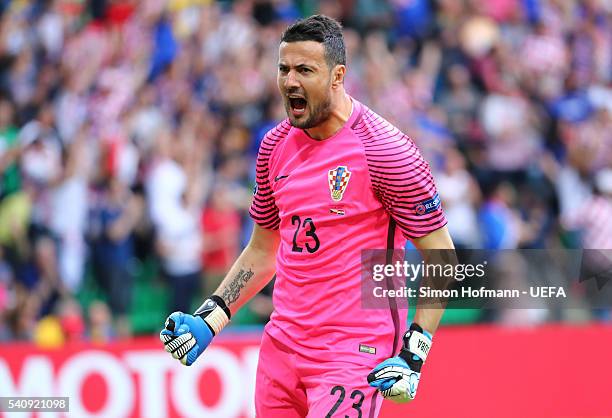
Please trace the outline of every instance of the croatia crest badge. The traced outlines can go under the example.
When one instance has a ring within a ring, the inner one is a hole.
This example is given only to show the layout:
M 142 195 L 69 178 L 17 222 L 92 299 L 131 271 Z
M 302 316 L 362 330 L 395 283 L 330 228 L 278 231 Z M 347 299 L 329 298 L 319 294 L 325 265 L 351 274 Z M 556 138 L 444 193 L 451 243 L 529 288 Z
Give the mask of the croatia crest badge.
M 351 173 L 346 166 L 339 166 L 335 169 L 329 170 L 328 175 L 328 181 L 330 189 L 332 199 L 337 202 L 341 200 L 346 189 L 351 175 Z

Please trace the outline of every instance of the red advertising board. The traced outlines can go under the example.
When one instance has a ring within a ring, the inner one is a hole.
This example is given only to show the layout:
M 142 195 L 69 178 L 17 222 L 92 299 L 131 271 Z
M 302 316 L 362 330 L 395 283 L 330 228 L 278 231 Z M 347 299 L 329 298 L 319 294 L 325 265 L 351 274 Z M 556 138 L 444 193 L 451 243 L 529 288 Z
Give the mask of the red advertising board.
M 529 329 L 509 329 L 483 326 L 446 328 L 438 332 L 423 376 L 417 400 L 408 405 L 396 406 L 387 402 L 383 408 L 382 418 L 412 417 L 540 417 L 612 417 L 612 399 L 610 392 L 612 369 L 612 326 L 575 327 L 565 326 L 548 326 Z M 145 338 L 104 345 L 78 344 L 51 351 L 37 349 L 27 344 L 1 344 L 0 349 L 0 396 L 70 396 L 70 414 L 50 413 L 43 415 L 19 413 L 20 418 L 37 416 L 54 417 L 175 417 L 253 417 L 254 378 L 257 361 L 259 334 L 228 334 L 217 339 L 193 368 L 183 367 L 164 352 L 157 338 Z
M 260 334 L 239 334 L 218 339 L 194 366 L 185 368 L 164 351 L 160 341 L 156 337 L 119 342 L 102 346 L 86 344 L 74 344 L 58 350 L 40 350 L 24 344 L 2 345 L 0 349 L 0 396 L 70 396 L 70 417 L 84 417 L 91 416 L 115 418 L 122 417 L 242 417 L 253 416 L 254 382 Z M 46 413 L 45 417 L 61 417 L 66 415 Z M 19 413 L 20 418 L 37 415 Z

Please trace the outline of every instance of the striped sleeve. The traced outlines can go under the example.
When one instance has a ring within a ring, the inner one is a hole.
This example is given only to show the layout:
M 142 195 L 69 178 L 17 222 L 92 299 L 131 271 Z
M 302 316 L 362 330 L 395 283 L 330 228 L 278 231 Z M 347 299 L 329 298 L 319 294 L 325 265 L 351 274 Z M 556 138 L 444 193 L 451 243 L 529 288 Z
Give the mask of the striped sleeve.
M 385 209 L 396 222 L 405 237 L 409 239 L 420 238 L 446 225 L 447 221 L 444 215 L 429 165 L 423 158 L 413 141 L 388 122 L 372 112 L 364 112 L 361 122 L 355 128 L 355 132 L 361 139 L 364 148 L 372 185 L 375 194 Z
M 264 137 L 259 149 L 256 165 L 256 183 L 251 206 L 249 211 L 250 215 L 257 224 L 263 228 L 275 230 L 279 228 L 280 221 L 278 208 L 276 205 L 269 179 L 270 171 L 269 167 L 270 163 L 270 158 L 275 147 L 281 139 L 285 137 L 290 130 L 282 123 L 276 127 L 269 131 Z

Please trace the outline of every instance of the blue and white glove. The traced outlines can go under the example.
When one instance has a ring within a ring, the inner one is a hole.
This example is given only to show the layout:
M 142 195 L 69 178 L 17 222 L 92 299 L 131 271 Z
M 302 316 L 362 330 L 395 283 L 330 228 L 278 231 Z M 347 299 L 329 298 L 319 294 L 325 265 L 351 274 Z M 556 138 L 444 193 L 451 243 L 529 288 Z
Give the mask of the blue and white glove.
M 166 320 L 164 329 L 160 333 L 160 339 L 164 344 L 165 350 L 184 365 L 191 366 L 212 341 L 213 337 L 219 333 L 229 322 L 231 314 L 224 301 L 219 296 L 213 295 L 200 306 L 193 315 L 177 312 L 172 313 Z
M 415 398 L 421 374 L 421 368 L 426 358 L 432 343 L 432 336 L 421 328 L 418 324 L 413 323 L 410 328 L 403 337 L 403 345 L 398 356 L 390 358 L 377 365 L 367 377 L 370 386 L 377 388 L 385 399 L 389 399 L 397 403 L 405 403 L 409 402 Z

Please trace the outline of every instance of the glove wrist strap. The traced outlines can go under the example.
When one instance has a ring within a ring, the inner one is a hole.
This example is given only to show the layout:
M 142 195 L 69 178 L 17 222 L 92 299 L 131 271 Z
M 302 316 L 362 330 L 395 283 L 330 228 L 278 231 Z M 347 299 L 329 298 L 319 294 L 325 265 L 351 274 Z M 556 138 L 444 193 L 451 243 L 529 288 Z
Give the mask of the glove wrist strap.
M 231 313 L 222 298 L 216 295 L 212 295 L 210 298 L 206 299 L 202 305 L 195 311 L 194 316 L 200 316 L 209 327 L 214 335 L 217 335 L 229 322 L 231 317 Z
M 404 342 L 403 347 L 399 353 L 399 357 L 403 358 L 408 364 L 419 369 L 425 361 L 431 347 L 432 340 L 418 324 L 413 323 L 410 328 L 403 337 Z M 415 355 L 418 359 L 414 359 Z

